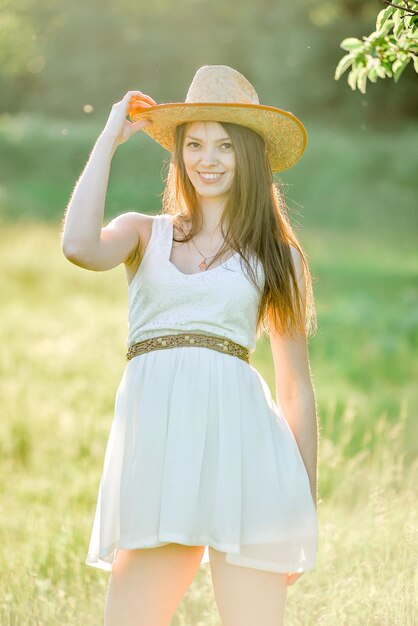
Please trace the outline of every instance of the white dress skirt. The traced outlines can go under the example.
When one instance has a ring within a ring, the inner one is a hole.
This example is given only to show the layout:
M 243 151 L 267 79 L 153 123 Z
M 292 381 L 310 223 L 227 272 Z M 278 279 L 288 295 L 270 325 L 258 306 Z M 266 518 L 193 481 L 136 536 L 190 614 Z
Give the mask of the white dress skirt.
M 178 346 L 139 355 L 128 361 L 116 393 L 114 417 L 109 434 L 86 564 L 110 572 L 118 549 L 151 548 L 173 542 L 188 545 L 206 546 L 201 563 L 209 560 L 208 545 L 226 553 L 226 561 L 230 564 L 275 572 L 299 572 L 314 569 L 317 550 L 317 512 L 312 496 L 307 472 L 293 433 L 273 398 L 266 382 L 255 368 L 237 357 L 203 347 L 182 347 Z

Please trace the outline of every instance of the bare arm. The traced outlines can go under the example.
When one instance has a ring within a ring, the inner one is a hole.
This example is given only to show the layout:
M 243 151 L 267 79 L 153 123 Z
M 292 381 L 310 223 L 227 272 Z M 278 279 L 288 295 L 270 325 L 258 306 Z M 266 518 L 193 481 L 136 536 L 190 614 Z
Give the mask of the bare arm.
M 106 194 L 112 157 L 118 145 L 124 142 L 133 134 L 151 122 L 145 120 L 134 123 L 126 120 L 127 111 L 135 98 L 141 98 L 140 106 L 155 106 L 155 101 L 141 92 L 129 91 L 120 102 L 114 104 L 106 126 L 97 140 L 86 165 L 74 189 L 65 213 L 61 242 L 64 255 L 72 262 L 87 269 L 103 270 L 112 268 L 128 259 L 138 244 L 138 232 L 135 226 L 134 214 L 128 213 L 119 216 L 112 221 L 110 227 L 103 228 L 103 220 Z
M 270 342 L 275 370 L 276 402 L 280 406 L 287 421 L 295 437 L 309 477 L 313 499 L 316 505 L 317 499 L 317 456 L 318 432 L 315 397 L 311 379 L 306 338 L 304 334 L 298 333 L 296 338 L 292 339 L 282 335 L 273 328 L 273 319 L 269 314 L 270 336 Z M 292 255 L 298 279 L 298 284 L 304 299 L 305 295 L 305 287 L 302 263 L 299 251 L 292 246 Z

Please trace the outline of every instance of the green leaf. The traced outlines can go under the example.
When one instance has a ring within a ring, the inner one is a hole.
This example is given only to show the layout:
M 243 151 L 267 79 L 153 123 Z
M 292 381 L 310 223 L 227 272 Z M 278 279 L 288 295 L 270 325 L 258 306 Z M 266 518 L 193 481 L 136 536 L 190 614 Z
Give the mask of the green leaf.
M 394 28 L 398 28 L 402 23 L 401 14 L 401 12 L 398 8 L 393 14 L 393 16 Z
M 348 76 L 348 83 L 351 88 L 354 91 L 356 89 L 357 83 L 357 79 L 359 71 L 362 67 L 359 65 L 354 66 L 353 64 L 353 66 Z
M 345 50 L 349 51 L 362 46 L 365 45 L 363 41 L 353 37 L 350 37 L 345 39 L 340 43 L 340 47 Z
M 358 74 L 357 81 L 357 86 L 360 92 L 364 94 L 366 93 L 366 86 L 368 74 L 369 71 L 367 67 L 361 67 Z
M 336 80 L 338 80 L 341 76 L 352 63 L 354 61 L 355 57 L 356 56 L 351 53 L 350 53 L 341 58 L 336 68 L 334 78 Z
M 383 67 L 384 67 L 386 74 L 388 77 L 392 77 L 392 66 L 390 62 L 386 60 L 382 60 L 381 62 Z
M 383 9 L 378 13 L 376 21 L 376 30 L 380 30 L 386 20 L 393 12 L 394 12 L 395 8 L 390 6 L 384 9 Z
M 376 65 L 375 65 L 374 69 L 376 70 L 377 76 L 381 78 L 385 78 L 386 77 L 386 73 L 384 67 L 380 64 Z
M 397 59 L 393 62 L 392 67 L 392 71 L 394 74 L 401 65 L 402 65 L 402 61 L 401 61 L 398 59 Z
M 393 33 L 396 38 L 400 38 L 399 37 L 404 30 L 404 24 L 401 20 L 399 24 L 395 26 Z
M 388 34 L 394 25 L 394 24 L 393 20 L 389 19 L 383 24 L 383 25 L 381 29 L 378 32 L 377 30 L 377 34 L 380 38 L 380 36 L 384 36 Z
M 385 14 L 387 10 L 387 8 L 383 8 L 378 14 L 376 20 L 376 30 L 379 30 L 386 18 L 386 16 Z
M 382 9 L 377 15 L 376 22 L 376 30 L 380 30 L 387 19 L 395 10 L 395 7 L 387 7 L 386 9 Z
M 402 73 L 409 62 L 410 58 L 409 57 L 403 60 L 397 59 L 393 64 L 392 68 L 394 80 L 395 83 L 397 83 Z

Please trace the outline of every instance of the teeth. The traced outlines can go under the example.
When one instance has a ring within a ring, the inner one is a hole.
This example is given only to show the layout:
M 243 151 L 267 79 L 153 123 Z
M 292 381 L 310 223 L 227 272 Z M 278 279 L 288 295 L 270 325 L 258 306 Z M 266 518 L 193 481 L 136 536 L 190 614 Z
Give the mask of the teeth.
M 204 178 L 211 180 L 212 179 L 218 178 L 223 174 L 210 174 L 200 173 L 200 175 Z

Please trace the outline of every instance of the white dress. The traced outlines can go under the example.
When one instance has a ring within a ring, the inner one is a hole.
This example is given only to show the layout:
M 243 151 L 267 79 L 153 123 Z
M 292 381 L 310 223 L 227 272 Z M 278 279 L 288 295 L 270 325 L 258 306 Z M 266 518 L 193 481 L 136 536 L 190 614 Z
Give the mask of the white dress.
M 155 547 L 170 543 L 206 546 L 201 563 L 209 561 L 208 545 L 226 553 L 226 561 L 231 564 L 276 572 L 299 572 L 314 569 L 317 550 L 317 513 L 310 489 L 308 475 L 295 438 L 261 374 L 252 366 L 236 356 L 203 347 L 177 346 L 135 356 L 127 362 L 116 393 L 114 417 L 109 434 L 86 564 L 110 572 L 118 549 Z M 188 331 L 223 336 L 247 347 L 250 353 L 255 351 L 256 317 L 260 293 L 245 274 L 240 256 L 236 253 L 219 266 L 191 274 L 184 274 L 170 261 L 173 231 L 172 216 L 158 213 L 153 220 L 151 236 L 138 270 L 128 288 L 128 349 L 133 343 L 151 337 Z M 264 275 L 261 261 L 254 262 L 259 284 L 263 287 Z

